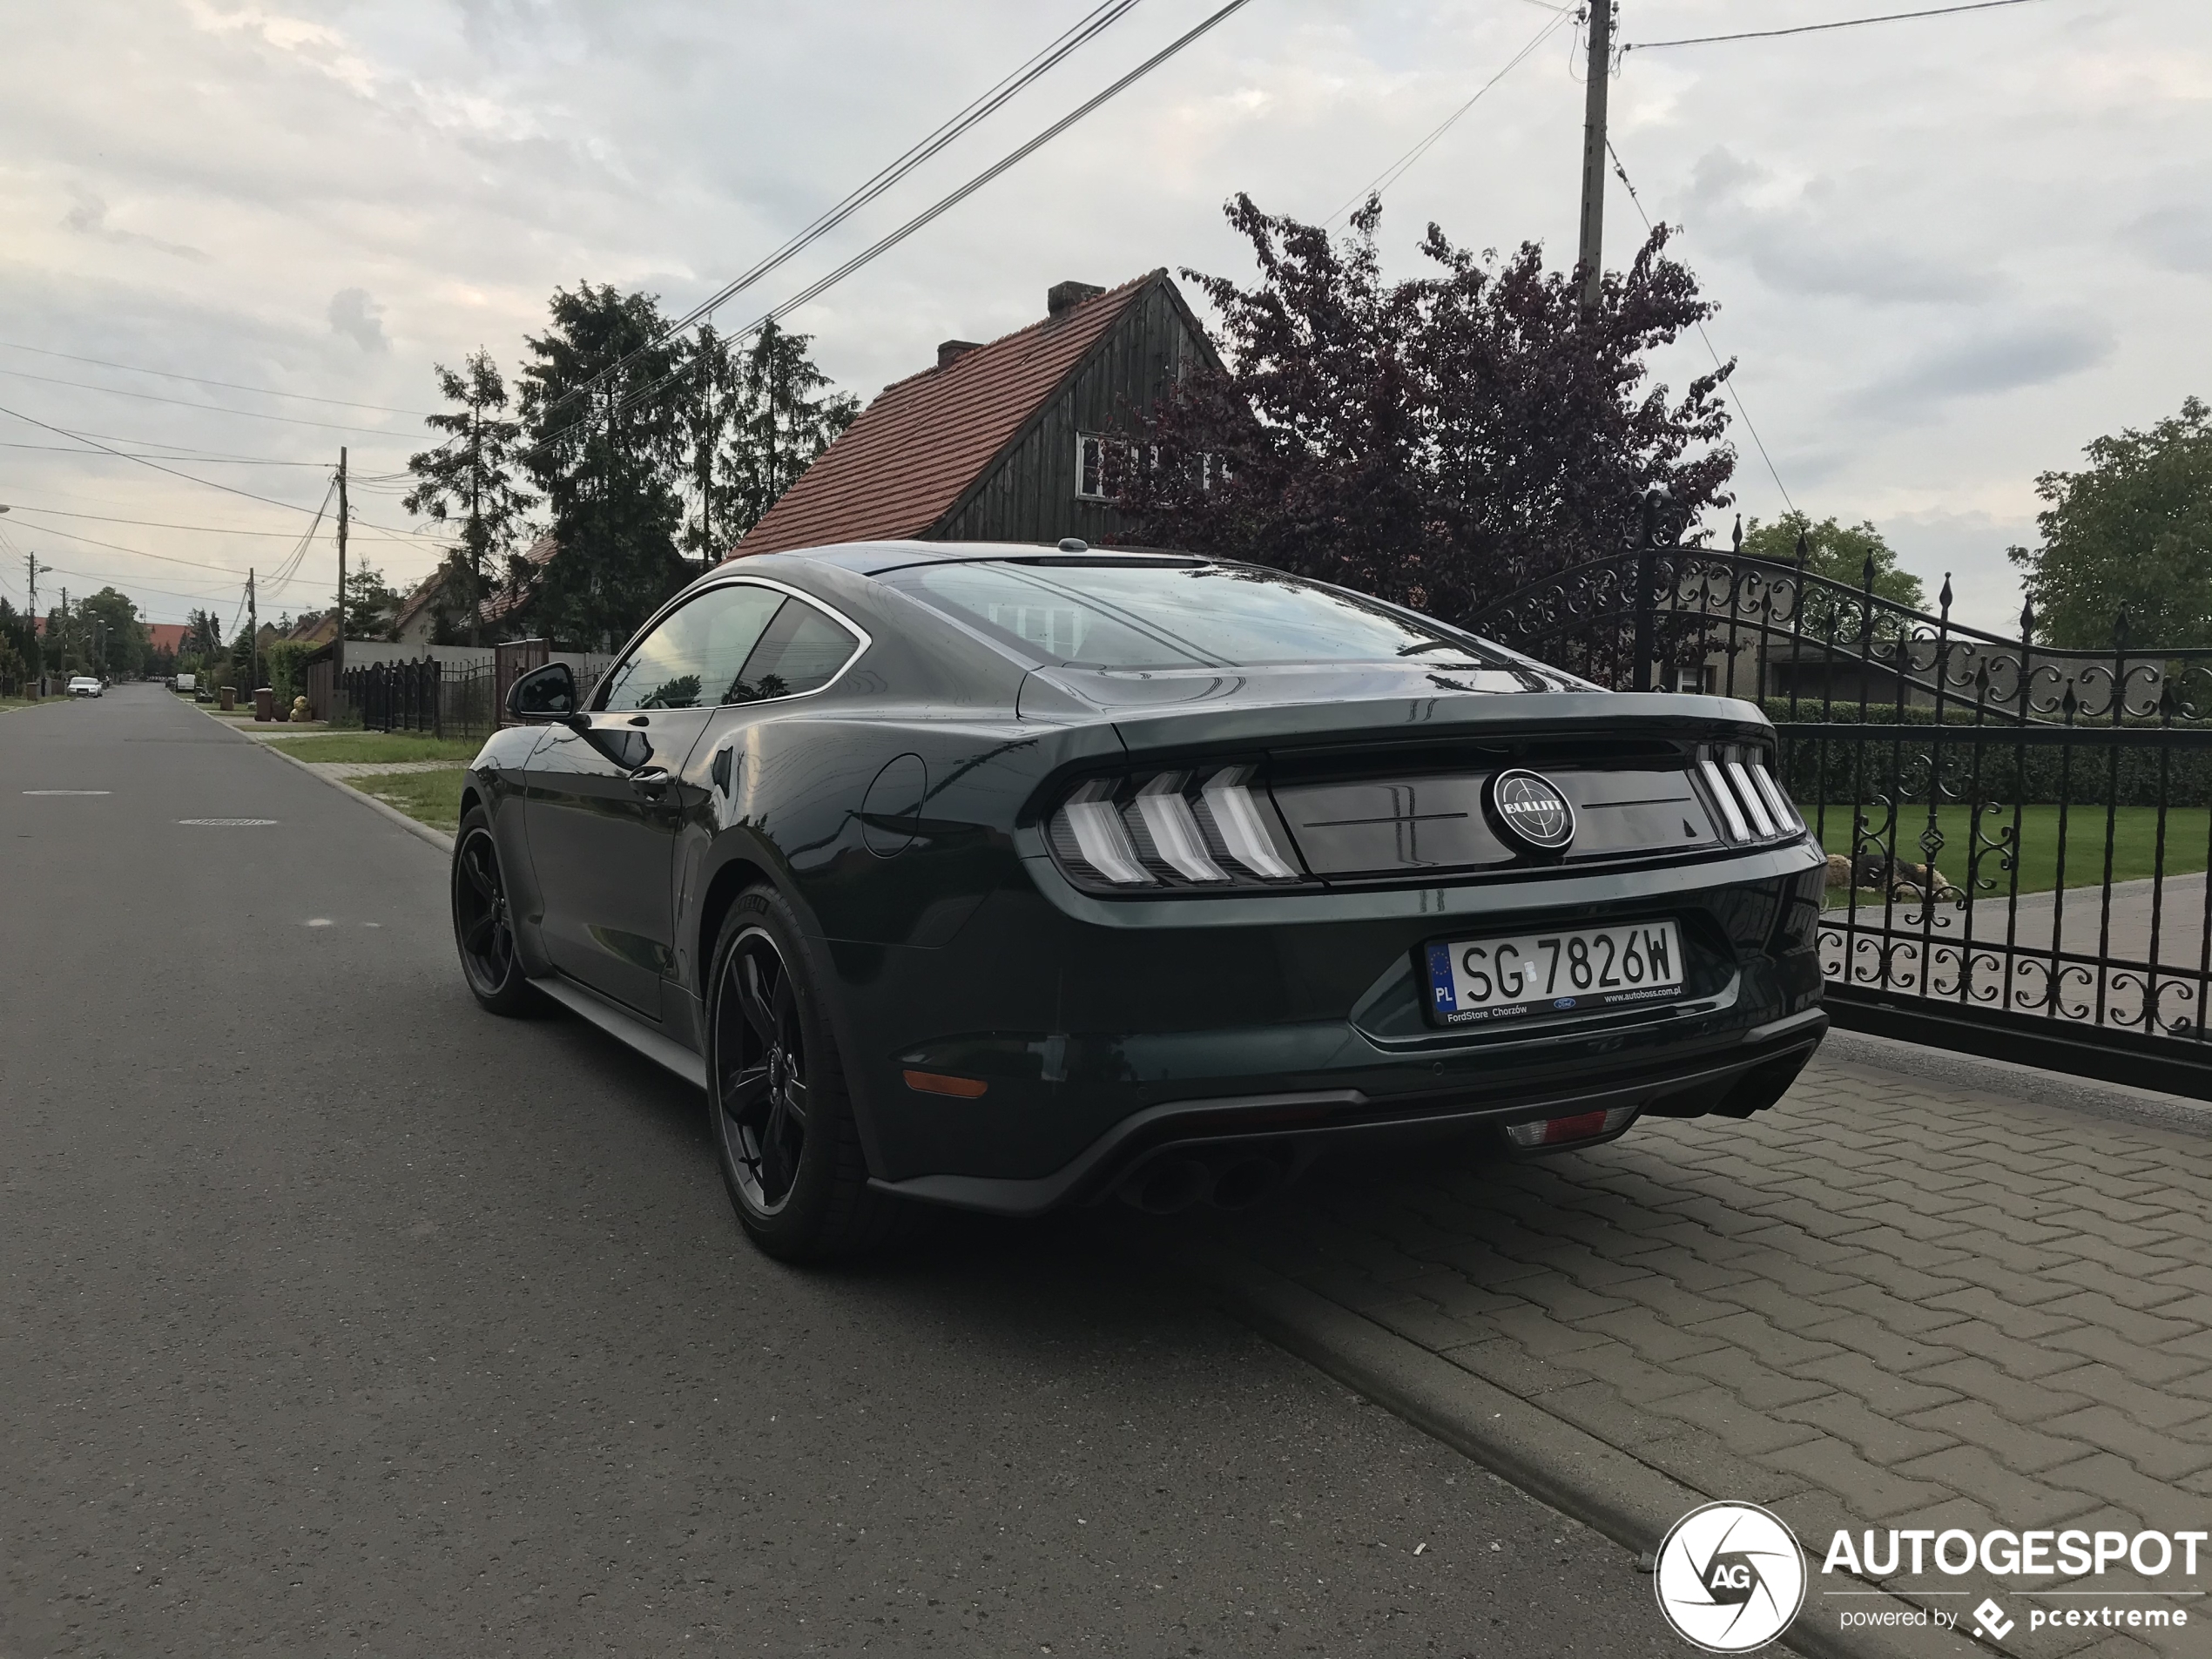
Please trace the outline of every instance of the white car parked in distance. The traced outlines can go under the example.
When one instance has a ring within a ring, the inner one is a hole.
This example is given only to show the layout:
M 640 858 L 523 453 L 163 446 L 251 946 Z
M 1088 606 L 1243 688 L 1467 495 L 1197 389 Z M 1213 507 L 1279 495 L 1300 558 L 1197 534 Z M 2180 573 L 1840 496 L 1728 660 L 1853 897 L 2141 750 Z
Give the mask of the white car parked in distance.
M 98 698 L 103 695 L 102 683 L 98 678 L 86 676 L 78 676 L 71 678 L 66 688 L 71 697 L 88 697 Z

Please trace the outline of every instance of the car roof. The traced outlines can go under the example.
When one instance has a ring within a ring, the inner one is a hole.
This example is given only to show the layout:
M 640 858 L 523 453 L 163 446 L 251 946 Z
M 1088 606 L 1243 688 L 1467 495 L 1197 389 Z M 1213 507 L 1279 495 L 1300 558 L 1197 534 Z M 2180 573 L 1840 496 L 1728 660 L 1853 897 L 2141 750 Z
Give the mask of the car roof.
M 818 548 L 784 550 L 770 556 L 779 559 L 803 559 L 834 566 L 861 575 L 873 576 L 917 564 L 1010 558 L 1029 559 L 1064 551 L 1058 543 L 922 541 L 899 541 L 843 543 Z M 1087 546 L 1081 552 L 1085 560 L 1156 560 L 1164 556 L 1186 559 L 1204 557 L 1178 549 Z M 741 551 L 721 568 L 725 575 L 745 562 Z

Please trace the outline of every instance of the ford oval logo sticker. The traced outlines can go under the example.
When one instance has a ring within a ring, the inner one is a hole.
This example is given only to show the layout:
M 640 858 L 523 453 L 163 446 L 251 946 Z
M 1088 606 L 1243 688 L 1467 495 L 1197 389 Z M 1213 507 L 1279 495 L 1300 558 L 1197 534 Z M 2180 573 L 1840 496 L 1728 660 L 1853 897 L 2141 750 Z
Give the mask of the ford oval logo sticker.
M 1575 823 L 1572 808 L 1561 791 L 1545 777 L 1525 769 L 1509 769 L 1494 774 L 1488 784 L 1489 801 L 1495 820 L 1512 840 L 1530 851 L 1555 853 L 1565 851 L 1575 837 Z

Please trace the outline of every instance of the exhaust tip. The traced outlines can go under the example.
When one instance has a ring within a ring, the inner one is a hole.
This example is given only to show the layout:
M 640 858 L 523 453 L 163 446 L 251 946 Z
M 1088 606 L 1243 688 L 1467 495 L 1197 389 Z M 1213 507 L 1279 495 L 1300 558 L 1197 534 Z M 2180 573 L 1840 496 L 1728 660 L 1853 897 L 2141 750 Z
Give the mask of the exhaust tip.
M 1241 1210 L 1253 1206 L 1273 1194 L 1283 1184 L 1286 1174 L 1279 1161 L 1259 1155 L 1231 1161 L 1214 1178 L 1211 1196 L 1215 1205 L 1224 1210 Z
M 1213 1190 L 1214 1177 L 1205 1164 L 1196 1157 L 1185 1156 L 1161 1158 L 1144 1167 L 1122 1186 L 1119 1192 L 1123 1200 L 1148 1214 L 1166 1215 L 1185 1211 L 1206 1197 Z

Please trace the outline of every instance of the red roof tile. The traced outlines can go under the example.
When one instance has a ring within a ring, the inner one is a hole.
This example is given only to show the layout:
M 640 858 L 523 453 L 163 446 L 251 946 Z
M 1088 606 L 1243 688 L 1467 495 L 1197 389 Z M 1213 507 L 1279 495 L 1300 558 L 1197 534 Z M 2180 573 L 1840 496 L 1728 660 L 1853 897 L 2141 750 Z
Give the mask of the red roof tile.
M 1063 312 L 887 388 L 738 543 L 730 557 L 848 542 L 909 538 L 924 533 L 947 513 L 1153 278 L 1154 273 L 1079 302 Z

